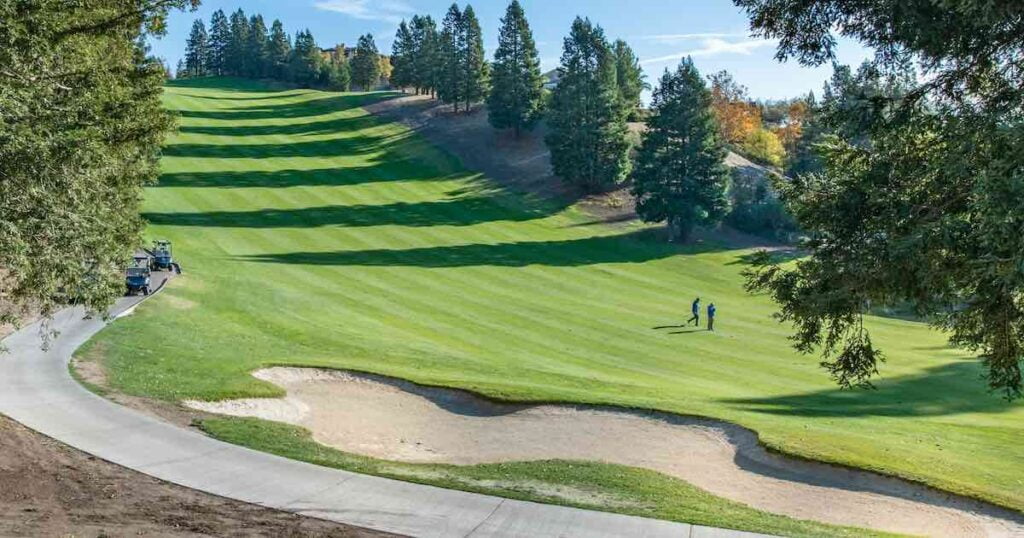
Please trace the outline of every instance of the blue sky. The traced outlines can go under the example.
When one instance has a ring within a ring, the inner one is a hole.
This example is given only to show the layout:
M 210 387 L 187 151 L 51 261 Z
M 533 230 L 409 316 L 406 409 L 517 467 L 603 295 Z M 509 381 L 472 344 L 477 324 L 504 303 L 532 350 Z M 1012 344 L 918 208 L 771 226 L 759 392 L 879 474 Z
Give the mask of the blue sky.
M 823 82 L 831 75 L 831 67 L 805 68 L 793 61 L 779 63 L 774 59 L 775 43 L 749 37 L 749 25 L 744 13 L 727 0 L 520 0 L 532 26 L 545 70 L 557 67 L 563 39 L 576 15 L 586 16 L 603 27 L 610 39 L 622 38 L 629 42 L 641 59 L 650 83 L 654 83 L 666 67 L 674 67 L 683 56 L 690 54 L 703 74 L 708 74 L 724 69 L 730 71 L 738 82 L 748 87 L 752 97 L 770 99 L 790 97 L 812 90 L 819 95 Z M 193 20 L 201 16 L 208 24 L 210 13 L 221 8 L 227 13 L 241 8 L 248 14 L 261 13 L 269 24 L 275 18 L 280 19 L 289 33 L 309 28 L 321 46 L 332 46 L 339 43 L 353 44 L 360 34 L 373 32 L 380 50 L 389 52 L 398 21 L 416 14 L 429 14 L 440 20 L 450 4 L 450 0 L 205 0 L 196 12 L 179 12 L 172 15 L 167 36 L 152 43 L 154 55 L 167 59 L 173 67 L 182 55 L 185 41 Z M 486 46 L 489 56 L 496 45 L 497 33 L 508 0 L 477 0 L 472 3 L 483 28 Z M 841 40 L 838 50 L 839 62 L 857 64 L 870 55 L 870 51 L 853 42 Z

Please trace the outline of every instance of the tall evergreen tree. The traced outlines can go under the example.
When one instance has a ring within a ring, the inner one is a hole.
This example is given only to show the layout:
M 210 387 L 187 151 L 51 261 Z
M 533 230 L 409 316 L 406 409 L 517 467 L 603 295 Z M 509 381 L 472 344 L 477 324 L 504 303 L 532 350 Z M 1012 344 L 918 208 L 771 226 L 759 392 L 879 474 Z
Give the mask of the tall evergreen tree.
M 413 83 L 418 93 L 429 93 L 433 95 L 437 88 L 440 70 L 439 65 L 439 52 L 440 38 L 435 21 L 429 16 L 414 16 L 411 22 L 411 29 L 413 44 Z
M 503 19 L 491 75 L 491 90 L 487 101 L 490 125 L 499 129 L 513 128 L 517 137 L 521 131 L 532 129 L 540 117 L 542 106 L 543 81 L 538 53 L 531 30 L 518 0 L 512 0 Z
M 198 77 L 207 75 L 208 43 L 208 36 L 202 19 L 196 19 L 193 24 L 190 34 L 187 40 L 185 57 L 186 67 L 190 77 Z
M 650 222 L 668 222 L 671 240 L 686 240 L 695 226 L 717 224 L 726 215 L 728 207 L 727 190 L 730 175 L 723 162 L 727 152 L 719 134 L 714 112 L 711 107 L 711 95 L 698 71 L 690 58 L 685 58 L 675 72 L 666 71 L 653 95 L 653 115 L 648 122 L 648 129 L 638 153 L 633 189 L 637 202 L 637 212 L 643 220 Z
M 553 92 L 551 108 L 548 114 L 549 133 L 546 142 L 550 150 L 554 172 L 570 184 L 592 192 L 603 190 L 622 181 L 629 173 L 629 150 L 628 131 L 621 109 L 615 69 L 615 60 L 601 28 L 593 26 L 590 21 L 577 17 L 573 23 L 570 36 L 565 39 L 558 85 Z
M 273 20 L 267 47 L 267 58 L 268 72 L 269 76 L 279 80 L 284 80 L 288 79 L 289 62 L 291 54 L 291 45 L 289 37 L 285 32 L 282 24 L 280 20 Z
M 317 84 L 319 77 L 322 58 L 312 34 L 307 30 L 296 33 L 294 45 L 292 49 L 289 64 L 289 74 L 288 79 L 302 87 L 311 87 Z
M 209 40 L 208 57 L 207 64 L 211 74 L 218 75 L 222 75 L 226 74 L 226 64 L 231 37 L 230 25 L 228 20 L 223 11 L 218 9 L 211 17 Z
M 248 70 L 247 75 L 254 78 L 259 78 L 268 75 L 267 63 L 268 53 L 268 32 L 263 17 L 258 14 L 251 16 L 249 23 L 248 44 L 246 53 Z
M 391 60 L 392 64 L 392 72 L 390 78 L 392 86 L 403 90 L 414 85 L 414 60 L 415 46 L 413 40 L 413 34 L 404 19 L 398 27 L 392 48 Z
M 375 88 L 380 78 L 379 52 L 371 34 L 367 34 L 360 37 L 351 63 L 351 75 L 352 83 L 366 91 L 370 91 Z
M 460 37 L 459 41 L 461 48 L 459 56 L 461 75 L 461 86 L 459 93 L 466 106 L 466 112 L 471 111 L 474 104 L 481 102 L 487 96 L 489 67 L 485 57 L 481 27 L 472 6 L 467 4 L 462 14 L 459 27 Z
M 175 75 L 175 79 L 181 79 L 188 78 L 188 73 L 187 69 L 185 65 L 184 59 L 179 59 L 176 70 Z
M 615 42 L 613 46 L 613 52 L 615 56 L 617 80 L 620 99 L 624 112 L 630 120 L 636 120 L 641 105 L 641 93 L 649 87 L 645 81 L 645 75 L 637 57 L 629 45 L 621 39 Z
M 248 72 L 249 22 L 243 10 L 239 9 L 230 17 L 230 36 L 225 63 L 225 72 L 229 74 L 245 76 Z
M 437 92 L 438 96 L 443 102 L 452 104 L 457 113 L 462 98 L 461 90 L 463 86 L 462 81 L 463 74 L 462 63 L 463 43 L 462 20 L 462 14 L 457 4 L 453 3 L 450 7 L 443 21 L 440 35 L 439 54 L 438 58 L 439 72 Z

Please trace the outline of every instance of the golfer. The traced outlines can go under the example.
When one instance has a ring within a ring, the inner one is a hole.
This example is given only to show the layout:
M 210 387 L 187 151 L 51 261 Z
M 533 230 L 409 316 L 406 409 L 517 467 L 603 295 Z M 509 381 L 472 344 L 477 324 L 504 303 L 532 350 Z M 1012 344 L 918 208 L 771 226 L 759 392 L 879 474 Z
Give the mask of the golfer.
M 688 326 L 691 322 L 695 324 L 694 325 L 699 327 L 700 300 L 699 296 L 693 302 L 691 306 L 692 317 L 686 322 Z
M 714 321 L 716 313 L 716 308 L 714 303 L 710 303 L 707 308 L 708 330 L 714 332 Z

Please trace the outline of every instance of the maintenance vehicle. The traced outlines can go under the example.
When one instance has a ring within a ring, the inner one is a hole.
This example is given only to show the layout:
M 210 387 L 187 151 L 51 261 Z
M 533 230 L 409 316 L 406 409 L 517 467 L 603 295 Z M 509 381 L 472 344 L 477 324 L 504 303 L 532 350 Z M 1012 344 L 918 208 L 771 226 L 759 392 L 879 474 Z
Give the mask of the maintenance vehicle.
M 170 241 L 166 240 L 156 240 L 153 244 L 153 248 L 149 253 L 151 257 L 150 262 L 150 269 L 153 271 L 172 271 L 180 274 L 180 269 L 173 259 L 172 254 L 172 246 Z

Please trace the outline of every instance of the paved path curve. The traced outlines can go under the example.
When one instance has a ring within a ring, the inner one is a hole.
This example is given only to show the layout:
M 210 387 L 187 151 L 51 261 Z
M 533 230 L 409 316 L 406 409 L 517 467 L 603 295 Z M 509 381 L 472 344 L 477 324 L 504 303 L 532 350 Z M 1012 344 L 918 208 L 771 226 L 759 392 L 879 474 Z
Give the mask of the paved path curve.
M 41 349 L 38 323 L 27 327 L 3 340 L 10 353 L 0 357 L 0 411 L 25 426 L 100 458 L 181 486 L 251 503 L 378 530 L 423 537 L 595 537 L 698 538 L 755 537 L 759 535 L 643 518 L 519 501 L 404 482 L 331 469 L 270 455 L 227 443 L 157 420 L 92 394 L 72 379 L 67 368 L 72 352 L 105 326 L 101 319 L 84 319 L 81 308 L 71 308 L 56 315 L 51 326 L 61 332 L 46 350 Z M 113 312 L 123 312 L 137 305 L 142 298 L 126 298 L 119 301 Z

